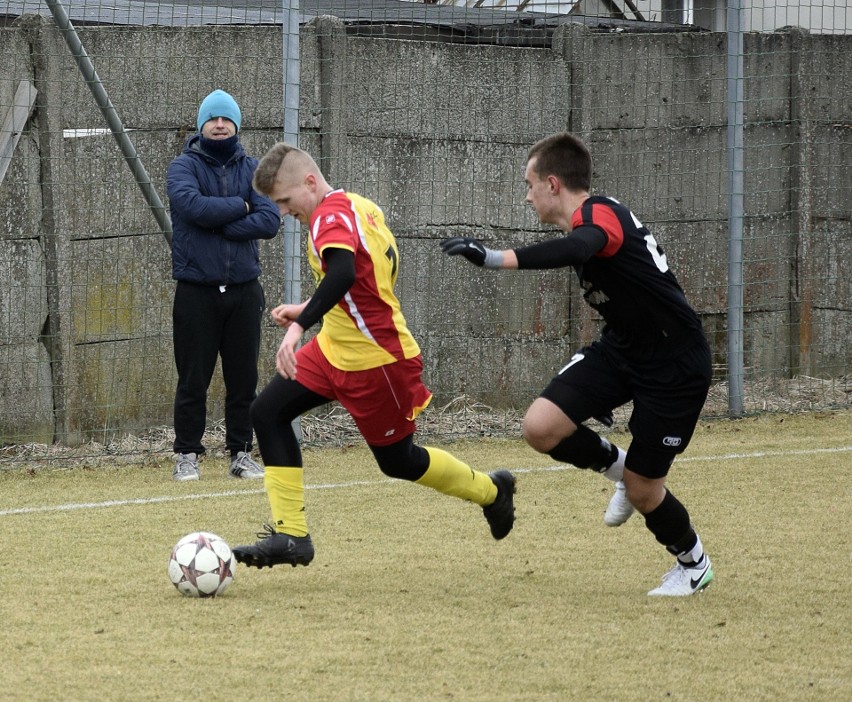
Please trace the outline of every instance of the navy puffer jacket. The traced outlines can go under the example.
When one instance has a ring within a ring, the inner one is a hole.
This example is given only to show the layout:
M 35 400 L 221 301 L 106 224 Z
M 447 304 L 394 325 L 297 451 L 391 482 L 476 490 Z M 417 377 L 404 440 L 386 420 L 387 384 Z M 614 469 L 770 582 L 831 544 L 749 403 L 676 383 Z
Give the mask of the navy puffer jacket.
M 200 133 L 188 138 L 182 153 L 168 167 L 167 186 L 173 230 L 172 243 L 173 279 L 208 285 L 238 284 L 257 279 L 260 273 L 258 239 L 271 239 L 278 233 L 281 220 L 277 205 L 252 189 L 251 182 L 258 160 L 246 154 L 241 144 L 237 143 L 234 153 L 224 166 L 203 151 L 200 144 Z M 252 205 L 252 213 L 246 214 L 246 200 Z

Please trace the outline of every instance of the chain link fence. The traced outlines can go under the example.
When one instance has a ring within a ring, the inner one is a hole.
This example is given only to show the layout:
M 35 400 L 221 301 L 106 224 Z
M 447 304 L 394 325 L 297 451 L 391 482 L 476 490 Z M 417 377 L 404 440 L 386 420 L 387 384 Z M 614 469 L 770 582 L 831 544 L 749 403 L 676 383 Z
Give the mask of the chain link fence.
M 440 238 L 473 234 L 493 246 L 513 247 L 551 236 L 524 204 L 523 168 L 528 147 L 544 135 L 568 129 L 585 138 L 595 158 L 594 190 L 625 201 L 655 234 L 688 296 L 701 315 L 714 352 L 715 380 L 705 415 L 849 408 L 852 314 L 852 16 L 844 1 L 799 3 L 699 0 L 599 2 L 402 2 L 374 0 L 167 2 L 0 2 L 0 429 L 0 464 L 29 454 L 53 461 L 95 453 L 125 460 L 169 452 L 175 376 L 171 345 L 172 268 L 164 173 L 194 128 L 198 104 L 215 87 L 232 93 L 243 110 L 241 142 L 256 157 L 281 138 L 296 140 L 315 156 L 331 182 L 378 201 L 399 241 L 402 265 L 397 288 L 409 323 L 423 348 L 427 381 L 436 398 L 420 429 L 443 438 L 516 434 L 522 412 L 575 348 L 599 334 L 599 321 L 585 305 L 570 271 L 499 273 L 469 269 L 439 254 Z M 312 292 L 299 232 L 291 227 L 262 246 L 263 283 L 269 305 Z M 308 444 L 346 443 L 358 439 L 344 415 L 337 408 L 305 418 L 303 429 Z M 280 332 L 269 321 L 262 332 L 261 381 L 272 374 Z M 220 432 L 225 390 L 217 372 L 209 396 L 209 434 Z

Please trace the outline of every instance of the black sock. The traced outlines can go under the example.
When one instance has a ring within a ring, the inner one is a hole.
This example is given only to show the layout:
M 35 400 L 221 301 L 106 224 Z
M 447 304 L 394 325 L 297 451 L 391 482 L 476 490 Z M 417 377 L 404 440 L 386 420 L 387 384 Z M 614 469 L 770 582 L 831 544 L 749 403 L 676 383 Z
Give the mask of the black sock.
M 572 435 L 564 439 L 551 450 L 548 455 L 561 462 L 570 464 L 583 469 L 589 468 L 601 472 L 613 464 L 618 458 L 618 449 L 585 425 L 580 425 Z
M 671 492 L 667 490 L 664 499 L 655 509 L 644 515 L 646 526 L 654 535 L 657 541 L 666 547 L 669 552 L 676 555 L 690 549 L 697 537 L 691 526 L 687 510 Z

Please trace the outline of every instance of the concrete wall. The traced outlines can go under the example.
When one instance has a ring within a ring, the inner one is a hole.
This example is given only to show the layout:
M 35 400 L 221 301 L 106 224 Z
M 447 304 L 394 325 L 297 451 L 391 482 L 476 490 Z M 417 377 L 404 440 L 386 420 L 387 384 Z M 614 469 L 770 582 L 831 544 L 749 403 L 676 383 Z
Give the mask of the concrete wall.
M 598 334 L 598 322 L 582 303 L 572 272 L 504 273 L 481 271 L 439 254 L 438 241 L 449 234 L 471 233 L 496 246 L 518 245 L 548 236 L 524 204 L 523 167 L 528 145 L 548 133 L 569 128 L 586 138 L 596 159 L 595 188 L 625 201 L 655 233 L 688 295 L 703 316 L 721 378 L 726 364 L 727 211 L 724 36 L 712 33 L 671 35 L 594 34 L 582 27 L 560 27 L 550 50 L 350 37 L 339 20 L 320 17 L 302 29 L 301 145 L 316 155 L 331 182 L 376 199 L 398 237 L 402 260 L 398 289 L 409 322 L 424 350 L 427 380 L 439 403 L 465 393 L 494 406 L 525 406 L 577 346 Z M 0 281 L 0 441 L 80 441 L 170 424 L 175 377 L 171 352 L 171 277 L 169 250 L 111 136 L 64 138 L 63 131 L 105 124 L 58 31 L 33 17 L 14 28 L 0 30 L 0 56 L 15 70 L 0 77 L 0 113 L 11 101 L 17 80 L 30 77 L 40 89 L 37 106 L 0 190 L 0 233 L 6 269 Z M 837 376 L 852 366 L 849 344 L 852 290 L 839 262 L 849 261 L 852 230 L 848 91 L 837 90 L 832 78 L 852 74 L 851 39 L 795 33 L 747 36 L 746 172 L 746 363 L 751 374 Z M 276 27 L 147 28 L 81 28 L 80 35 L 162 198 L 166 168 L 194 126 L 197 104 L 214 87 L 229 88 L 243 108 L 243 143 L 258 156 L 280 137 L 282 126 L 281 36 Z M 283 298 L 281 237 L 263 245 L 264 284 L 270 306 Z M 280 333 L 266 325 L 260 378 L 269 376 Z M 210 417 L 221 417 L 223 390 L 217 375 L 211 393 Z M 303 266 L 303 293 L 310 294 L 310 276 Z M 219 56 L 213 73 L 209 47 Z

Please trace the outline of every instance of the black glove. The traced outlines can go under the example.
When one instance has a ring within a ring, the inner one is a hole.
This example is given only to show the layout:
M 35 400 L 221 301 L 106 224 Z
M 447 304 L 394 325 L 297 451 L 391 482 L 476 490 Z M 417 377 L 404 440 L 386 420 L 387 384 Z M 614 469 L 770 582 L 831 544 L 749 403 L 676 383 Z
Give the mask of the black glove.
M 476 265 L 480 267 L 484 265 L 486 257 L 486 247 L 476 239 L 467 237 L 453 237 L 442 241 L 440 245 L 443 252 L 449 256 L 461 255 Z

